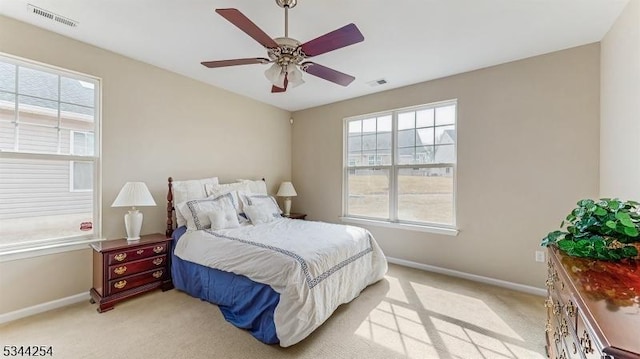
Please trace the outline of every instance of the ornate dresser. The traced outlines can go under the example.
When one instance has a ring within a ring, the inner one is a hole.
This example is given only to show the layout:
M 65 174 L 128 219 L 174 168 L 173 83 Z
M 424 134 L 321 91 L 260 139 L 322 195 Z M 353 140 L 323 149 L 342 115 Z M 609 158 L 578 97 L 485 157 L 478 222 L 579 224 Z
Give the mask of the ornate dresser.
M 640 261 L 631 261 L 618 263 L 571 257 L 551 246 L 548 253 L 548 278 L 546 283 L 548 290 L 548 296 L 545 302 L 547 309 L 546 337 L 547 341 L 546 351 L 550 359 L 640 359 Z

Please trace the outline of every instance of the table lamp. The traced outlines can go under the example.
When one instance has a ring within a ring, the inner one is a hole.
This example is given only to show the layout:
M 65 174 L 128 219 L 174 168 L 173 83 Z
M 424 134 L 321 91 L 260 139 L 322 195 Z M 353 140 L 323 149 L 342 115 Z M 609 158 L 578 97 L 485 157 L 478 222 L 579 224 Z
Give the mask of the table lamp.
M 291 207 L 291 197 L 297 196 L 297 193 L 291 182 L 282 182 L 276 195 L 276 196 L 281 197 L 285 197 L 284 204 L 284 216 L 289 216 Z
M 127 182 L 122 188 L 111 207 L 132 207 L 124 217 L 127 236 L 127 241 L 132 241 L 139 240 L 143 219 L 143 214 L 136 209 L 137 206 L 155 206 L 156 204 L 147 187 L 144 182 Z

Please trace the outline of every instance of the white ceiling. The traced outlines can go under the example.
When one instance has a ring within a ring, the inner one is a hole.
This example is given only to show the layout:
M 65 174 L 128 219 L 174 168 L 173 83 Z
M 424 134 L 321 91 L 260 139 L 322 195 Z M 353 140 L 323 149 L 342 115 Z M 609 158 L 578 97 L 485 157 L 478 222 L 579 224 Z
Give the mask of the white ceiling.
M 346 88 L 304 73 L 305 84 L 278 94 L 270 93 L 271 86 L 262 73 L 269 65 L 249 65 L 211 69 L 201 66 L 201 61 L 254 57 L 266 57 L 266 49 L 215 12 L 215 8 L 237 8 L 271 37 L 284 36 L 284 11 L 272 0 L 0 0 L 0 13 L 46 29 L 210 84 L 291 111 L 308 108 L 563 49 L 600 41 L 629 0 L 317 0 L 298 0 L 298 5 L 289 12 L 289 35 L 303 43 L 352 22 L 358 26 L 365 38 L 363 42 L 315 57 L 312 61 L 355 76 L 356 80 Z M 71 28 L 27 12 L 28 3 L 80 22 L 78 27 Z M 371 87 L 368 83 L 383 78 L 389 81 L 386 85 Z

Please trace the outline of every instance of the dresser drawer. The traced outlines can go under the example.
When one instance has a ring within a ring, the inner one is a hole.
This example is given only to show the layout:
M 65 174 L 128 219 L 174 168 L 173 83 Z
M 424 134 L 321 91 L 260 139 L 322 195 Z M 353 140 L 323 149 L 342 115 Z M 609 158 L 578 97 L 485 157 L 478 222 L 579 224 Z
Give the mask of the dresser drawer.
M 130 276 L 123 277 L 109 281 L 109 287 L 107 295 L 111 295 L 138 287 L 146 284 L 163 280 L 168 274 L 167 268 L 159 268 L 161 269 L 152 270 L 138 274 Z
M 162 268 L 166 267 L 167 255 L 160 255 L 162 256 L 151 257 L 135 261 L 118 264 L 109 266 L 108 273 L 108 278 L 109 280 L 126 276 L 146 271 L 151 269 L 158 268 Z
M 136 260 L 161 254 L 167 253 L 167 242 L 163 243 L 160 243 L 149 246 L 139 247 L 130 250 L 116 251 L 108 254 L 108 265 L 117 264 Z

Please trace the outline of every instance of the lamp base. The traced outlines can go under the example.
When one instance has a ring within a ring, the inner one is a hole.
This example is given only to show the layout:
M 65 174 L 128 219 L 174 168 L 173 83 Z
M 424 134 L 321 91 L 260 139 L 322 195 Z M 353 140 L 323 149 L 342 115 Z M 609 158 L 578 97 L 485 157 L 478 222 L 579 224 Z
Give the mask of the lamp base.
M 286 197 L 284 201 L 284 216 L 290 216 L 291 203 L 291 199 L 290 197 Z
M 125 221 L 125 225 L 127 236 L 127 241 L 136 241 L 140 239 L 140 233 L 142 225 L 143 219 L 143 214 L 137 210 L 133 209 L 128 211 L 128 212 L 124 217 Z

